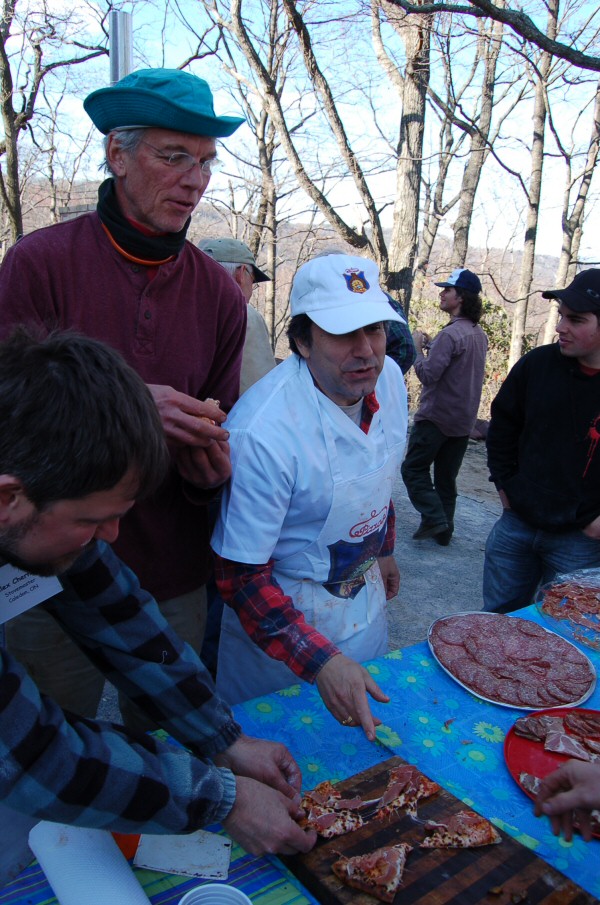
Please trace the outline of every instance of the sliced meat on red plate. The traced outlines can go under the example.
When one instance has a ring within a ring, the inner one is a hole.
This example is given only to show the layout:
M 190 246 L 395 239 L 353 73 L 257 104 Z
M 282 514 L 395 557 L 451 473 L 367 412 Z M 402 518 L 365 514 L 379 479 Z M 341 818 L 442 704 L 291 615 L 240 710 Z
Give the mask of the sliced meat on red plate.
M 586 749 L 579 740 L 565 732 L 558 731 L 550 729 L 548 732 L 544 741 L 544 750 L 562 754 L 568 757 L 586 761 L 591 761 L 597 758 Z
M 600 738 L 600 713 L 596 714 L 592 713 L 585 713 L 581 711 L 575 711 L 565 716 L 564 720 L 565 726 L 573 735 L 592 738 L 596 737 Z

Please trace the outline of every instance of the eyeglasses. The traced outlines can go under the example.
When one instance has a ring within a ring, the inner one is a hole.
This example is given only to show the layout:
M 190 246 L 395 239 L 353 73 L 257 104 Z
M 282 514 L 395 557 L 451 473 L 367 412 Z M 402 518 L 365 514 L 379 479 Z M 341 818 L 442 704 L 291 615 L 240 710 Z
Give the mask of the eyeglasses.
M 219 171 L 223 163 L 218 158 L 212 158 L 202 161 L 198 161 L 190 154 L 183 152 L 176 152 L 169 154 L 163 152 L 145 140 L 141 140 L 140 144 L 145 144 L 153 150 L 158 158 L 162 161 L 169 167 L 179 172 L 188 172 L 198 165 L 203 174 L 210 176 Z

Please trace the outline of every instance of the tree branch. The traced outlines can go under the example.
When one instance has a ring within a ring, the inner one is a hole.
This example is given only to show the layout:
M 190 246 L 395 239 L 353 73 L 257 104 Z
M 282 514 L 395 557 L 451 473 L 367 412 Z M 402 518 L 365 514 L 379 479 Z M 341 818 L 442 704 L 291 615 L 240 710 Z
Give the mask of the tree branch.
M 469 5 L 458 4 L 441 0 L 428 3 L 412 3 L 407 0 L 387 0 L 391 4 L 397 6 L 407 13 L 424 16 L 444 12 L 468 16 L 475 18 L 490 17 L 508 26 L 519 36 L 554 56 L 565 60 L 579 68 L 600 72 L 600 58 L 581 52 L 568 45 L 550 38 L 534 24 L 531 18 L 523 12 L 500 7 L 489 0 L 470 0 Z

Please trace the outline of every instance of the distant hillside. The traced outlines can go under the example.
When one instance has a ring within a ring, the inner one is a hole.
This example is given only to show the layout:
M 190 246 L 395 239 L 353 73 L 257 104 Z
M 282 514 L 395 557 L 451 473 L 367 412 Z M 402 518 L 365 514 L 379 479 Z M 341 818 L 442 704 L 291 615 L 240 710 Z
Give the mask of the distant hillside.
M 25 233 L 59 220 L 71 218 L 95 207 L 99 181 L 57 186 L 54 202 L 48 197 L 48 181 L 30 182 L 24 193 L 24 211 Z M 518 290 L 522 253 L 508 249 L 488 249 L 472 248 L 466 265 L 481 276 L 485 296 L 495 303 L 502 304 L 511 316 Z M 307 226 L 299 222 L 281 224 L 278 245 L 278 297 L 281 301 L 281 314 L 284 314 L 291 282 L 301 243 L 305 241 Z M 543 328 L 548 308 L 546 301 L 541 298 L 540 291 L 554 286 L 559 259 L 546 255 L 536 256 L 533 291 L 529 307 L 526 331 L 536 337 Z M 228 235 L 228 211 L 221 212 L 209 204 L 201 203 L 193 216 L 188 238 L 193 242 L 210 235 Z M 449 273 L 451 259 L 451 242 L 447 236 L 439 235 L 429 265 L 423 295 L 436 305 L 438 291 L 433 282 Z M 310 245 L 313 254 L 330 246 L 351 248 L 343 243 L 332 229 L 326 226 L 320 226 L 318 236 Z M 253 298 L 253 303 L 261 311 L 261 295 L 258 289 Z

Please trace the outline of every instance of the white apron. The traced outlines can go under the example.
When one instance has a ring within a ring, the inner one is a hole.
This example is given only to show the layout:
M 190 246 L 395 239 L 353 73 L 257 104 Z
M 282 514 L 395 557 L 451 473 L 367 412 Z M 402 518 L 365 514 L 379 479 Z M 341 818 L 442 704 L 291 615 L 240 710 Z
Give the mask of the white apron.
M 317 539 L 300 551 L 276 562 L 272 574 L 296 607 L 304 614 L 306 622 L 339 647 L 344 654 L 360 662 L 387 653 L 387 627 L 385 590 L 376 558 L 384 539 L 393 484 L 404 444 L 388 445 L 380 410 L 375 412 L 368 436 L 337 406 L 315 391 L 326 450 L 333 478 L 333 496 L 328 516 Z M 297 683 L 300 679 L 285 664 L 268 656 L 247 635 L 234 611 L 226 605 L 223 614 L 217 683 L 218 692 L 232 705 Z M 354 477 L 343 479 L 337 455 L 335 436 L 348 438 L 348 431 L 357 432 L 353 452 Z M 374 469 L 373 462 L 384 463 Z

